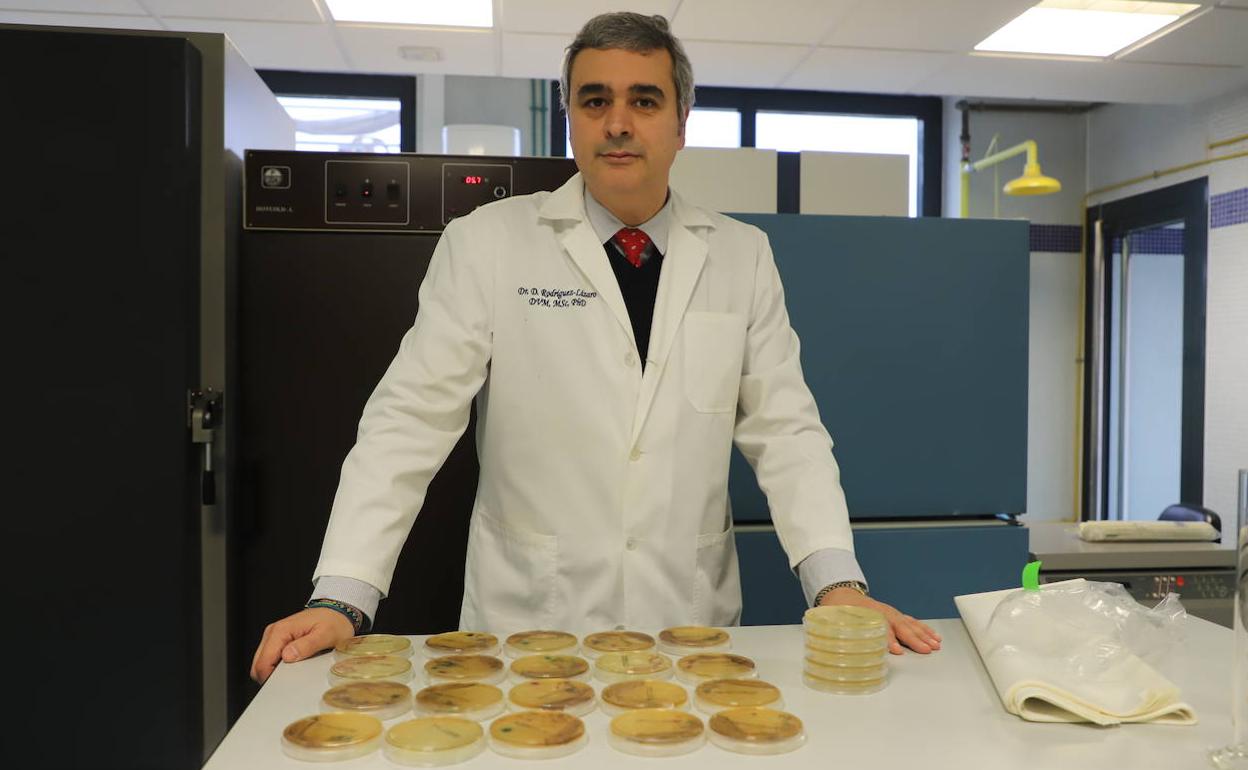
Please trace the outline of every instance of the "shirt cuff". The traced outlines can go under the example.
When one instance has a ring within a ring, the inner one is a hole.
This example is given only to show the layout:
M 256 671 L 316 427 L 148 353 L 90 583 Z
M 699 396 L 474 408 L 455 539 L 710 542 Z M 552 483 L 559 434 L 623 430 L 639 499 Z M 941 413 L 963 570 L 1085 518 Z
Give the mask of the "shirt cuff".
M 319 598 L 334 599 L 351 605 L 363 612 L 369 622 L 365 624 L 366 628 L 376 617 L 376 612 L 382 596 L 381 592 L 371 584 L 352 578 L 343 576 L 323 575 L 316 580 L 314 591 L 309 600 Z
M 866 580 L 853 552 L 845 549 L 833 548 L 825 548 L 813 552 L 797 565 L 797 570 L 808 607 L 813 605 L 815 597 L 822 588 L 834 583 L 850 580 L 858 581 L 866 585 Z

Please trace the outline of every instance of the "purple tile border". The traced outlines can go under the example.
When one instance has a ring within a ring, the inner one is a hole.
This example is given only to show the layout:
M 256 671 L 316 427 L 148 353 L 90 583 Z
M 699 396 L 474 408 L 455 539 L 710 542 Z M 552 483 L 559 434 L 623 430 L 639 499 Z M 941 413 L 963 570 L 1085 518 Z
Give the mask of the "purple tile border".
M 1082 228 L 1077 225 L 1057 225 L 1031 224 L 1029 230 L 1030 252 L 1046 252 L 1079 253 L 1081 249 Z
M 1248 187 L 1228 192 L 1212 195 L 1210 199 L 1210 228 L 1217 228 L 1241 224 L 1248 222 Z

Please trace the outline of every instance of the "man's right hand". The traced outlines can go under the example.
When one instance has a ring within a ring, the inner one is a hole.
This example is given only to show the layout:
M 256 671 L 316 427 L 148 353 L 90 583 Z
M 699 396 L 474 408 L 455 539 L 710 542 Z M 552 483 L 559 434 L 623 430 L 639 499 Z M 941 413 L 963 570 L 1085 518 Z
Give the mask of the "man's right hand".
M 273 672 L 279 661 L 290 663 L 301 660 L 333 647 L 339 642 L 353 637 L 355 633 L 351 622 L 341 613 L 322 607 L 315 607 L 301 611 L 269 625 L 266 629 L 253 659 L 250 675 L 253 680 L 263 684 Z

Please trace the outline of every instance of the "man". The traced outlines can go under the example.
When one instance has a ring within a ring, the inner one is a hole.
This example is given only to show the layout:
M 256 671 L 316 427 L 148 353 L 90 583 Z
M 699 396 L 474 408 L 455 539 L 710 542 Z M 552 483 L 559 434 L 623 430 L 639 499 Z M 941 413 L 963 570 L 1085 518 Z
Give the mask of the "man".
M 889 618 L 892 652 L 938 650 L 941 638 L 927 626 L 869 597 L 852 550 L 852 536 L 831 443 L 806 385 L 770 247 L 760 230 L 693 206 L 668 189 L 668 178 L 693 100 L 692 69 L 663 17 L 613 12 L 588 21 L 566 53 L 561 88 L 579 174 L 555 192 L 519 197 L 486 206 L 447 226 L 420 291 L 420 312 L 364 411 L 357 443 L 345 461 L 308 608 L 267 628 L 253 662 L 252 676 L 262 682 L 279 662 L 303 659 L 362 629 L 384 593 L 428 483 L 468 423 L 471 400 L 478 397 L 480 478 L 470 530 L 461 628 L 477 630 L 652 628 L 681 624 L 731 625 L 740 619 L 741 599 L 727 497 L 728 458 L 734 441 L 754 466 L 782 542 L 811 602 L 876 607 Z

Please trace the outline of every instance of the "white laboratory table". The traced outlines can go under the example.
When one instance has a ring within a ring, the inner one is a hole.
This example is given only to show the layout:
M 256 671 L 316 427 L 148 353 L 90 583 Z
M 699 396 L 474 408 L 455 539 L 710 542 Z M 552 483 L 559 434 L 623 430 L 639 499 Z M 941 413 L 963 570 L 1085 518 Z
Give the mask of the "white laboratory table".
M 724 751 L 709 742 L 692 754 L 670 759 L 639 758 L 614 751 L 607 743 L 608 717 L 598 709 L 585 717 L 590 743 L 575 755 L 555 760 L 515 760 L 486 751 L 458 767 L 472 770 L 539 766 L 612 770 L 676 762 L 695 770 L 768 766 L 815 770 L 860 768 L 944 770 L 1024 768 L 1031 770 L 1106 770 L 1110 768 L 1176 770 L 1207 767 L 1203 752 L 1230 741 L 1231 664 L 1233 637 L 1229 629 L 1190 617 L 1185 648 L 1168 672 L 1199 716 L 1199 724 L 1187 727 L 1135 724 L 1112 728 L 1026 722 L 1005 712 L 960 619 L 929 621 L 943 637 L 943 650 L 930 655 L 889 656 L 891 680 L 882 692 L 865 696 L 836 696 L 809 690 L 801 683 L 802 626 L 798 625 L 731 628 L 734 650 L 756 660 L 761 677 L 781 687 L 786 709 L 803 719 L 808 743 L 792 753 L 771 757 L 744 756 Z M 237 770 L 331 766 L 347 769 L 398 768 L 380 753 L 328 766 L 286 758 L 279 743 L 286 724 L 317 711 L 333 656 L 324 655 L 294 664 L 281 664 L 206 764 L 206 770 Z M 412 637 L 418 649 L 424 637 Z

